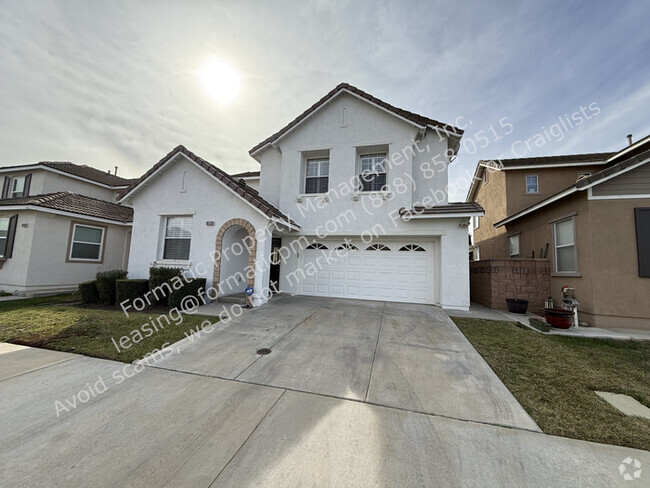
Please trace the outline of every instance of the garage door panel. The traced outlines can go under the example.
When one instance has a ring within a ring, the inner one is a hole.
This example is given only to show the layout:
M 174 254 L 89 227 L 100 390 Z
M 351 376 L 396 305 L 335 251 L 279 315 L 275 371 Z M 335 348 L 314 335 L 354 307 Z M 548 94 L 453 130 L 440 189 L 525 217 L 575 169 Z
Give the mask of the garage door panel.
M 329 250 L 304 252 L 300 259 L 300 266 L 304 269 L 311 266 L 319 270 L 312 276 L 306 276 L 299 284 L 298 293 L 310 295 L 377 300 L 398 301 L 421 303 L 434 303 L 434 259 L 431 244 L 414 241 L 399 243 L 392 242 L 388 244 L 390 251 L 380 250 L 365 251 L 367 246 L 360 243 L 354 243 L 360 250 L 347 252 L 346 256 L 340 257 L 331 251 L 339 246 L 341 242 L 323 241 Z M 404 244 L 417 244 L 426 251 L 398 251 Z M 325 257 L 324 253 L 329 253 L 329 259 Z

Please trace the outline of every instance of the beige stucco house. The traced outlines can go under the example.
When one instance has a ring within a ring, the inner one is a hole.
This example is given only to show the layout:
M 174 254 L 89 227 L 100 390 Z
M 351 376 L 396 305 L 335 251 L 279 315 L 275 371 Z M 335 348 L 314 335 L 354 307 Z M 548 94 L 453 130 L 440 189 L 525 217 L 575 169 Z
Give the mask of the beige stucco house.
M 473 222 L 473 250 L 475 259 L 548 259 L 550 272 L 550 290 L 555 303 L 561 303 L 561 290 L 563 285 L 571 287 L 580 303 L 579 309 L 580 321 L 593 326 L 606 327 L 650 328 L 650 193 L 650 136 L 617 152 L 501 161 L 502 165 L 480 161 L 467 200 L 481 203 L 487 214 Z
M 0 167 L 0 181 L 2 188 L 0 203 L 0 291 L 27 296 L 74 291 L 80 282 L 92 279 L 99 270 L 127 267 L 133 209 L 115 202 L 118 192 L 125 189 L 132 181 L 91 167 L 67 162 L 41 162 L 34 164 Z

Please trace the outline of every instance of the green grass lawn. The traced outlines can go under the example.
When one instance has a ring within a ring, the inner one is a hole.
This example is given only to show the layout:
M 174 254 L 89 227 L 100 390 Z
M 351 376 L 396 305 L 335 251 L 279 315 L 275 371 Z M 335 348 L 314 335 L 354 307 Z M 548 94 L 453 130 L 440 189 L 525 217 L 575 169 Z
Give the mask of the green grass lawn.
M 89 356 L 126 362 L 131 362 L 167 344 L 171 344 L 185 338 L 185 333 L 200 326 L 206 319 L 214 323 L 218 318 L 195 315 L 184 315 L 182 323 L 175 325 L 174 321 L 124 350 L 118 351 L 113 343 L 112 338 L 119 344 L 120 337 L 131 334 L 134 329 L 138 329 L 149 321 L 149 317 L 156 319 L 164 310 L 149 311 L 149 313 L 133 313 L 127 318 L 121 310 L 84 308 L 70 303 L 79 299 L 74 295 L 58 295 L 58 296 L 0 302 L 0 342 L 6 342 L 81 354 Z
M 523 329 L 512 323 L 469 318 L 452 318 L 460 329 L 544 432 L 548 434 L 650 450 L 650 420 L 624 415 L 595 394 L 594 390 L 626 394 L 650 407 L 650 342 L 620 341 L 543 335 L 531 330 Z

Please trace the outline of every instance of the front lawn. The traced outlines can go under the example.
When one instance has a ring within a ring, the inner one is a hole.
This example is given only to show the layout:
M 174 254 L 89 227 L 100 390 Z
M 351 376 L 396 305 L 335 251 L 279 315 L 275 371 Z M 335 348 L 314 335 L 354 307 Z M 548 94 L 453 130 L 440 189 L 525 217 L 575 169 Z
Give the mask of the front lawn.
M 650 407 L 650 342 L 620 341 L 543 335 L 531 330 L 523 329 L 512 323 L 469 318 L 452 318 L 460 329 L 544 432 L 548 434 L 650 450 L 650 420 L 624 415 L 595 394 L 594 390 L 626 394 Z
M 167 326 L 165 320 L 160 320 L 164 326 L 147 338 L 141 333 L 142 339 L 135 343 L 130 340 L 131 346 L 119 352 L 111 339 L 118 343 L 122 336 L 133 336 L 133 331 L 139 329 L 152 318 L 156 321 L 163 311 L 144 313 L 132 313 L 128 319 L 121 310 L 91 309 L 72 305 L 69 303 L 79 298 L 72 295 L 60 295 L 58 296 L 0 302 L 0 342 L 5 342 L 75 353 L 101 358 L 127 362 L 131 362 L 167 344 L 172 344 L 184 338 L 185 334 L 200 327 L 205 320 L 216 322 L 218 318 L 195 315 L 184 315 L 181 323 L 177 325 L 172 319 Z

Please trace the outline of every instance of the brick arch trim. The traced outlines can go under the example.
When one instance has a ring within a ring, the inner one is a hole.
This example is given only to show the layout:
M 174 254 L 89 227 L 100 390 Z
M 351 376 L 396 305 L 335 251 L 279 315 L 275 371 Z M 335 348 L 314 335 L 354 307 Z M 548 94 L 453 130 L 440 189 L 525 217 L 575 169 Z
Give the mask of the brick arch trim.
M 239 218 L 235 218 L 229 220 L 222 225 L 217 234 L 215 245 L 215 251 L 216 258 L 214 262 L 213 286 L 218 289 L 220 280 L 221 260 L 223 237 L 226 231 L 233 226 L 241 226 L 247 231 L 249 238 L 248 249 L 249 253 L 248 268 L 254 271 L 247 274 L 247 286 L 253 287 L 255 279 L 255 260 L 257 243 L 256 241 L 255 230 L 251 223 L 244 219 Z M 252 302 L 251 297 L 246 296 L 247 305 L 252 306 Z

